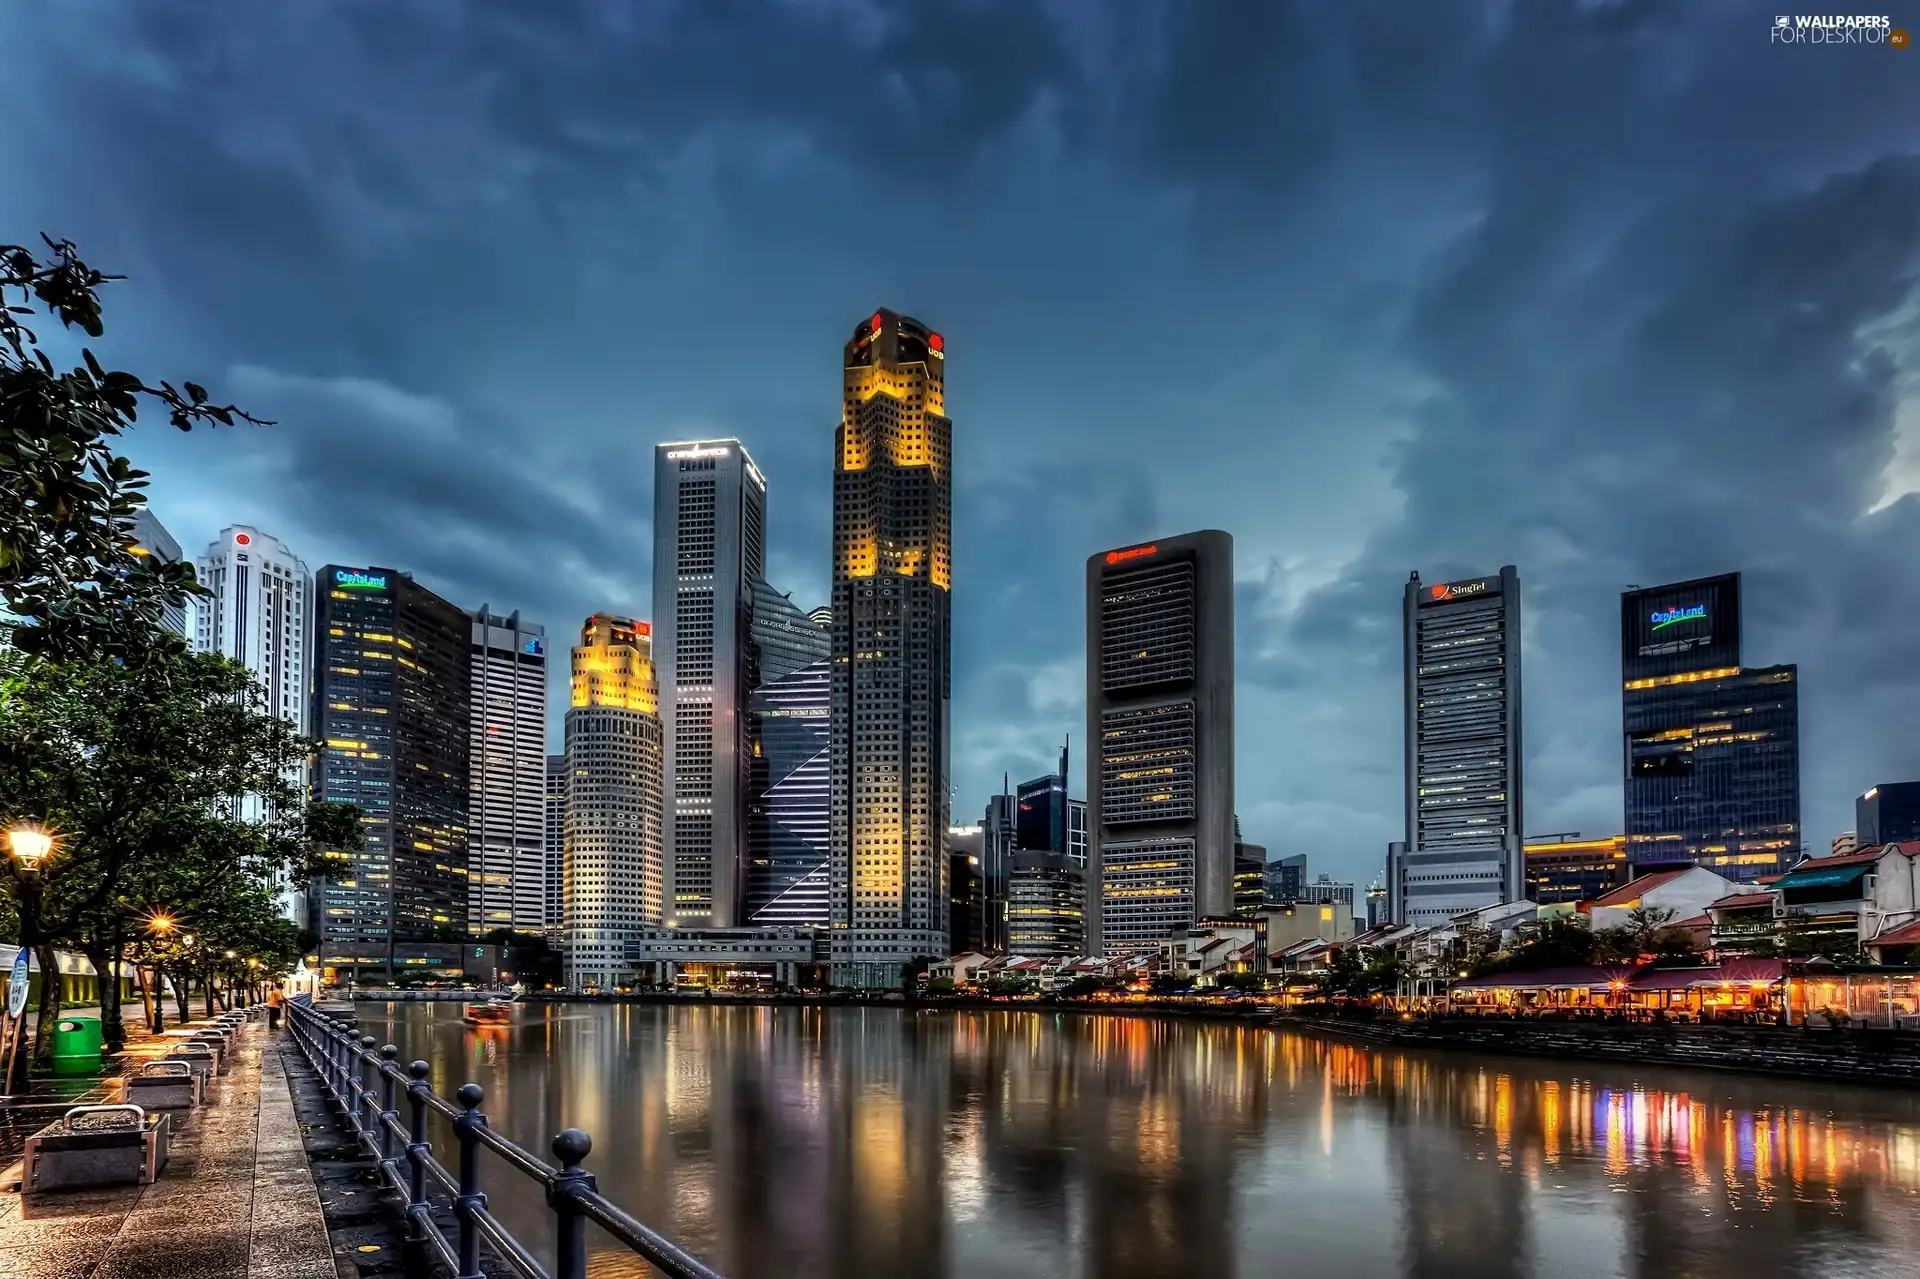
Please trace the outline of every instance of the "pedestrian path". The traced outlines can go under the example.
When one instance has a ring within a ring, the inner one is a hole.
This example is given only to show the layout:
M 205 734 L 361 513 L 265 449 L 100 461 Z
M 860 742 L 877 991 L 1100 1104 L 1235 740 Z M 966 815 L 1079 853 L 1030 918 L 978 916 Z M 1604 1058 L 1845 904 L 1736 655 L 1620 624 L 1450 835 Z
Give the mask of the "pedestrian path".
M 0 1194 L 0 1279 L 338 1279 L 339 1273 L 304 1150 L 281 1057 L 263 1024 L 251 1024 L 240 1033 L 231 1072 L 214 1078 L 209 1101 L 176 1124 L 168 1167 L 153 1185 L 37 1195 Z

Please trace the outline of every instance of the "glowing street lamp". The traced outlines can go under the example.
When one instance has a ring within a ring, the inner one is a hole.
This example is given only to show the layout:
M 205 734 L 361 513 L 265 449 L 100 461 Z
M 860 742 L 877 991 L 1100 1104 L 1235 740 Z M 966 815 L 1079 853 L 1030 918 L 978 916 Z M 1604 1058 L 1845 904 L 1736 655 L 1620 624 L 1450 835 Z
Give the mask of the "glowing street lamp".
M 19 946 L 23 955 L 30 954 L 42 939 L 40 933 L 41 885 L 40 865 L 53 852 L 54 838 L 39 824 L 21 823 L 8 830 L 9 849 L 20 866 Z M 16 1095 L 25 1091 L 27 1076 L 27 1054 L 19 1037 L 23 1033 L 24 1021 L 23 1017 L 14 1032 L 16 1036 L 9 1059 L 4 1088 L 9 1095 Z M 52 979 L 51 974 L 43 974 L 43 981 Z
M 36 871 L 43 860 L 53 852 L 53 837 L 43 829 L 33 825 L 22 824 L 11 829 L 8 833 L 9 842 L 12 854 L 27 871 Z

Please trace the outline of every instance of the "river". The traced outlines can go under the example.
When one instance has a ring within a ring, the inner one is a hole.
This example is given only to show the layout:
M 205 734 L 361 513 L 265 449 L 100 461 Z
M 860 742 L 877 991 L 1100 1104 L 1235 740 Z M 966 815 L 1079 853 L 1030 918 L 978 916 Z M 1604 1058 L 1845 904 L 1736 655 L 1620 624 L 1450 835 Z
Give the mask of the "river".
M 1332 1276 L 1425 1279 L 1769 1279 L 1779 1276 L 1909 1279 L 1920 1271 L 1920 1100 L 1914 1094 L 1680 1070 L 1383 1050 L 1292 1033 L 1200 1022 L 1070 1014 L 759 1006 L 523 1005 L 508 1028 L 467 1029 L 456 1004 L 361 1005 L 364 1029 L 431 1063 L 436 1088 L 482 1083 L 491 1124 L 544 1155 L 556 1129 L 586 1128 L 601 1191 L 736 1279 L 922 1276 L 934 1279 Z M 492 1208 L 518 1230 L 551 1239 L 532 1186 L 490 1163 Z M 637 1261 L 596 1253 L 595 1276 L 650 1274 Z

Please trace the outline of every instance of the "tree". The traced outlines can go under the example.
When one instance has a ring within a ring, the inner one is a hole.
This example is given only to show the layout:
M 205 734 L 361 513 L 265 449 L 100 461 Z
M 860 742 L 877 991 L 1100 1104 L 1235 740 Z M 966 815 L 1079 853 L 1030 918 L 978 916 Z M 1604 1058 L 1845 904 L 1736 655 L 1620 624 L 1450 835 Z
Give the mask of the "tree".
M 29 322 L 41 314 L 97 339 L 103 332 L 100 288 L 115 279 L 84 263 L 73 243 L 45 238 L 46 258 L 22 245 L 0 245 L 0 600 L 23 620 L 13 639 L 25 651 L 64 657 L 137 653 L 155 645 L 182 646 L 158 625 L 164 607 L 199 592 L 187 563 L 164 564 L 134 554 L 131 524 L 145 505 L 146 474 L 112 451 L 113 440 L 133 425 L 143 401 L 159 406 L 180 431 L 200 425 L 266 424 L 233 406 L 212 403 L 205 389 L 192 382 L 150 384 L 133 374 L 104 367 L 90 348 L 83 348 L 81 365 L 59 373 Z
M 17 652 L 0 654 L 0 817 L 32 816 L 46 821 L 57 835 L 56 852 L 43 866 L 45 934 L 89 957 L 102 978 L 103 1034 L 113 1049 L 124 1042 L 115 990 L 125 951 L 148 934 L 148 921 L 163 916 L 210 929 L 246 894 L 285 876 L 304 883 L 323 862 L 325 849 L 358 846 L 358 814 L 350 805 L 308 805 L 297 780 L 298 768 L 316 744 L 300 738 L 265 705 L 265 694 L 245 666 L 218 656 L 158 647 L 116 658 L 76 658 L 57 662 Z M 257 795 L 263 817 L 251 821 L 240 814 L 237 798 Z M 211 960 L 189 965 L 188 975 L 209 979 Z
M 1502 968 L 1536 971 L 1548 968 L 1586 965 L 1595 962 L 1597 942 L 1585 916 L 1573 915 L 1537 921 L 1523 930 L 1501 964 Z

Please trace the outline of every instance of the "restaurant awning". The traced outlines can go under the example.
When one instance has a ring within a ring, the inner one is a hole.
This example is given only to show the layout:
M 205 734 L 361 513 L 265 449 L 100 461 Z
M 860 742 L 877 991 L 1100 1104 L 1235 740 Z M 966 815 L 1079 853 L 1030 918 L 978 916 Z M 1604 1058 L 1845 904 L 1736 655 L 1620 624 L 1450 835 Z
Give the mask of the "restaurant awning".
M 1790 872 L 1777 881 L 1775 888 L 1786 889 L 1839 886 L 1854 882 L 1872 869 L 1871 865 L 1862 864 L 1844 867 L 1810 869 Z

